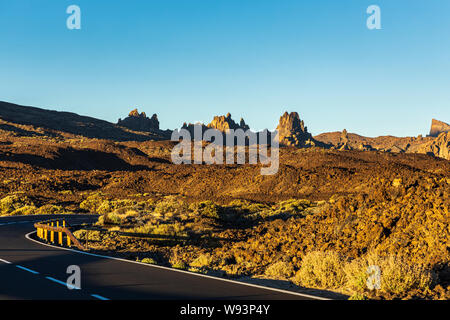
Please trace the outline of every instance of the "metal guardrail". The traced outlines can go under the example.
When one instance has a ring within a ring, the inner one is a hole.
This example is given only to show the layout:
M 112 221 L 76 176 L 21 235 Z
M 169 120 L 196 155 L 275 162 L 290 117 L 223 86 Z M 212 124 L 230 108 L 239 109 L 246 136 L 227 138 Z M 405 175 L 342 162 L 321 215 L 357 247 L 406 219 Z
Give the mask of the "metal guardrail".
M 49 220 L 40 222 L 33 224 L 37 231 L 37 235 L 40 239 L 51 243 L 55 243 L 55 235 L 57 235 L 57 241 L 56 241 L 59 245 L 64 246 L 63 235 L 65 233 L 67 247 L 71 247 L 73 245 L 82 250 L 87 250 L 76 238 L 70 230 L 70 226 L 65 222 L 67 221 L 60 219 L 62 220 Z
M 117 231 L 116 230 L 112 231 L 96 226 L 83 224 L 71 227 L 64 219 L 56 219 L 52 220 L 47 220 L 33 224 L 37 231 L 37 237 L 42 240 L 54 244 L 70 247 L 74 246 L 82 250 L 88 250 L 88 242 L 87 237 L 85 245 L 82 245 L 80 241 L 73 235 L 72 231 L 81 230 L 92 231 L 96 231 L 128 237 L 146 239 L 150 239 L 164 241 L 191 241 L 195 242 L 206 241 L 235 241 L 236 239 L 214 237 L 203 235 L 195 235 L 191 234 L 190 236 L 158 234 L 147 234 Z

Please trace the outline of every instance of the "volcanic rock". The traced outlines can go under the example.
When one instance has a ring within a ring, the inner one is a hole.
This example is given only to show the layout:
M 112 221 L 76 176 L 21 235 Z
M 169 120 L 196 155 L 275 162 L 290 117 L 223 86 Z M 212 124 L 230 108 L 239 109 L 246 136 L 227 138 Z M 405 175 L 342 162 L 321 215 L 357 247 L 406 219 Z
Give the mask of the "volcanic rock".
M 159 121 L 155 113 L 150 119 L 146 116 L 145 112 L 139 113 L 137 109 L 133 109 L 129 114 L 127 118 L 123 119 L 119 119 L 117 124 L 135 131 L 151 132 L 155 132 L 159 131 Z
M 438 137 L 425 147 L 424 151 L 429 154 L 432 154 L 438 157 L 450 160 L 450 132 L 442 132 Z
M 304 124 L 304 120 L 301 120 L 297 112 L 290 112 L 292 113 L 285 112 L 280 118 L 279 123 L 277 127 L 279 138 L 280 145 L 302 147 L 310 146 L 314 146 L 315 142 L 311 134 L 307 132 L 307 128 Z
M 225 133 L 229 130 L 232 129 L 234 130 L 241 129 L 245 131 L 249 129 L 249 127 L 241 117 L 239 125 L 231 118 L 231 114 L 229 113 L 228 112 L 226 116 L 215 116 L 212 121 L 207 127 L 209 128 L 213 128 Z
M 434 119 L 432 119 L 432 122 L 430 130 L 429 136 L 436 137 L 438 137 L 441 133 L 450 131 L 450 125 L 444 122 Z

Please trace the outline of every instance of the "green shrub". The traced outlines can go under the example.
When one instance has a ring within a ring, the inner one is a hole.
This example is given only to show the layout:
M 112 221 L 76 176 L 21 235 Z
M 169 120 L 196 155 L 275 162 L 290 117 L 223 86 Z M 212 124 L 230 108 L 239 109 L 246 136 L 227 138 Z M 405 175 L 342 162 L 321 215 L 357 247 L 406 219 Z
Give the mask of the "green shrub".
M 184 270 L 186 270 L 188 267 L 185 262 L 181 261 L 177 261 L 172 264 L 172 268 Z
M 220 219 L 221 215 L 221 210 L 220 206 L 219 206 L 213 202 L 208 200 L 209 201 L 205 201 L 197 203 L 196 203 L 190 206 L 191 209 L 198 214 L 203 217 L 218 219 Z
M 79 204 L 81 209 L 86 210 L 92 213 L 97 213 L 97 210 L 103 202 L 104 200 L 104 196 L 101 192 L 97 192 L 90 195 L 83 201 Z
M 114 224 L 119 225 L 121 224 L 123 220 L 122 216 L 114 212 L 109 212 L 103 215 L 103 224 Z
M 149 222 L 145 224 L 145 225 L 133 228 L 127 229 L 124 231 L 129 232 L 136 233 L 153 234 L 157 235 L 180 236 L 186 236 L 188 235 L 183 225 L 178 223 L 156 224 L 151 223 L 153 222 Z
M 78 239 L 81 240 L 96 241 L 100 241 L 103 239 L 102 234 L 100 231 L 94 230 L 89 230 L 81 229 L 74 232 L 73 231 L 73 235 Z
M 36 213 L 38 209 L 34 206 L 25 205 L 25 206 L 19 208 L 10 213 L 12 215 L 32 215 L 36 214 Z
M 157 264 L 157 263 L 154 259 L 150 258 L 146 257 L 148 258 L 142 258 L 144 259 L 140 260 L 140 262 L 148 264 Z
M 60 206 L 48 204 L 43 206 L 42 206 L 37 210 L 36 214 L 65 214 L 69 213 L 61 206 Z
M 33 208 L 36 209 L 33 202 L 26 196 L 20 193 L 9 195 L 5 197 L 0 200 L 0 214 L 5 215 L 11 214 L 15 215 L 24 214 L 33 214 L 32 212 Z M 18 209 L 22 209 L 18 211 Z
M 103 214 L 108 213 L 112 211 L 117 211 L 118 209 L 129 208 L 134 208 L 137 204 L 137 202 L 132 200 L 126 199 L 122 199 L 120 200 L 105 200 L 101 202 L 101 203 L 95 211 L 99 214 Z
M 210 255 L 208 254 L 203 254 L 199 256 L 189 265 L 192 267 L 200 268 L 207 267 L 212 263 L 212 259 Z
M 175 215 L 183 214 L 188 208 L 186 204 L 180 199 L 174 196 L 167 196 L 161 201 L 156 204 L 153 212 L 155 216 L 160 216 L 169 218 Z
M 260 203 L 253 203 L 246 200 L 242 200 L 239 199 L 231 201 L 228 205 L 228 207 L 230 207 L 234 209 L 243 213 L 255 213 L 260 212 L 269 208 L 267 205 Z
M 357 293 L 353 295 L 348 298 L 348 300 L 368 300 L 368 299 L 365 295 L 358 293 Z
M 278 204 L 274 206 L 275 212 L 283 213 L 294 214 L 302 213 L 304 210 L 312 205 L 310 201 L 309 200 L 301 199 L 290 199 L 288 200 L 279 202 Z

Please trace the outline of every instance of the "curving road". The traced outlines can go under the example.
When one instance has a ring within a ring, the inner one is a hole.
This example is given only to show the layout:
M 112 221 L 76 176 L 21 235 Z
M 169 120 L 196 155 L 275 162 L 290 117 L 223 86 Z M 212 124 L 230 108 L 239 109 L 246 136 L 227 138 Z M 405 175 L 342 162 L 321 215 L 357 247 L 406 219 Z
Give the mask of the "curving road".
M 33 231 L 33 223 L 39 221 L 57 217 L 55 216 L 25 216 L 21 217 L 6 217 L 0 218 L 0 299 L 49 299 L 53 300 L 72 299 L 82 300 L 89 299 L 101 300 L 120 299 L 159 299 L 170 300 L 175 299 L 192 300 L 215 299 L 273 300 L 280 299 L 286 300 L 297 299 L 322 299 L 311 296 L 238 283 L 155 266 L 141 264 L 113 259 L 107 257 L 87 254 L 52 247 L 28 239 L 24 236 Z M 65 283 L 68 276 L 66 270 L 69 265 L 78 265 L 81 269 L 81 290 L 69 290 Z M 94 216 L 63 216 L 72 224 L 91 221 L 97 218 Z

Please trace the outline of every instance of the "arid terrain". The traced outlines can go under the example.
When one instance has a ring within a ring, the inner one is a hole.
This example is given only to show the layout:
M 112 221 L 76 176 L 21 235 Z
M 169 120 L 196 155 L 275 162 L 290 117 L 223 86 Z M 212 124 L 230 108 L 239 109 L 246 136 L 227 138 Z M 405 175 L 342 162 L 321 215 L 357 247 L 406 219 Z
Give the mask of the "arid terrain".
M 121 256 L 126 258 L 225 277 L 250 277 L 284 281 L 296 286 L 334 291 L 359 299 L 391 299 L 395 298 L 450 299 L 450 133 L 445 124 L 433 122 L 432 135 L 425 137 L 388 137 L 368 138 L 344 131 L 311 136 L 296 112 L 280 117 L 280 166 L 277 175 L 260 176 L 260 165 L 174 165 L 169 155 L 175 143 L 170 141 L 170 130 L 160 130 L 156 114 L 150 118 L 136 110 L 117 124 L 73 114 L 59 113 L 0 103 L 0 216 L 52 213 L 96 213 L 100 215 L 95 230 L 78 230 L 75 235 L 92 250 Z M 209 125 L 222 131 L 228 128 L 248 128 L 243 120 L 238 124 L 228 115 L 216 118 Z M 367 268 L 373 264 L 381 268 L 381 288 L 374 290 L 367 288 Z M 130 237 L 119 232 L 158 235 L 162 238 Z

